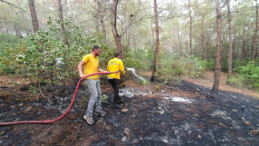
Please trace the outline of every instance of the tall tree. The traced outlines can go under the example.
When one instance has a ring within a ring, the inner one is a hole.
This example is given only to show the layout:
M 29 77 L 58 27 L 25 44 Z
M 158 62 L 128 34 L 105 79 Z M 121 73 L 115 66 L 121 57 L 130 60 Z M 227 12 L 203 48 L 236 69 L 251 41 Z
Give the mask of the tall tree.
M 101 24 L 102 30 L 103 35 L 105 40 L 106 40 L 106 29 L 104 21 L 104 13 L 105 9 L 104 6 L 104 2 L 100 0 L 95 0 L 95 1 L 97 5 L 97 14 Z
M 231 18 L 230 3 L 231 0 L 227 0 L 228 16 L 228 20 L 229 36 L 229 45 L 228 60 L 228 74 L 227 78 L 230 79 L 232 75 L 232 60 L 233 52 L 232 54 L 233 50 L 232 45 L 233 44 L 232 35 L 232 29 Z
M 31 30 L 28 24 L 24 14 L 24 10 L 22 9 L 18 9 L 20 10 L 20 14 L 23 20 L 25 26 L 27 30 L 27 32 L 31 32 Z M 20 8 L 21 1 L 20 3 L 18 0 L 17 0 L 16 1 L 16 2 Z
M 189 35 L 190 39 L 189 37 L 190 41 L 190 55 L 192 55 L 192 16 L 191 5 L 190 0 L 188 0 L 189 13 L 190 23 L 190 35 L 189 33 L 190 37 Z
M 127 18 L 123 16 L 119 17 L 118 18 L 120 21 L 118 22 L 121 22 L 121 26 L 122 30 L 120 34 L 118 31 L 117 23 L 118 10 L 118 6 L 119 0 L 113 0 L 112 6 L 113 4 L 112 19 L 112 32 L 116 43 L 117 49 L 117 53 L 118 51 L 121 55 L 121 58 L 123 58 L 123 53 L 121 39 L 122 41 L 122 36 L 125 34 L 132 24 L 133 24 L 143 19 L 141 18 L 140 18 L 137 20 L 135 20 L 135 19 L 137 15 L 140 10 L 140 4 L 142 3 L 139 3 L 139 7 L 137 9 L 134 14 L 131 14 L 130 19 L 124 23 L 122 20 L 122 18 Z
M 255 28 L 253 42 L 252 58 L 253 62 L 254 61 L 256 56 L 257 50 L 258 49 L 257 46 L 257 39 L 258 35 L 257 37 L 258 29 L 258 7 L 257 0 L 255 0 L 256 7 L 255 5 L 256 9 L 256 17 Z
M 117 12 L 119 0 L 113 0 L 113 11 L 112 16 L 113 14 L 112 19 L 112 31 L 114 38 L 116 42 L 117 50 L 117 52 L 121 54 L 121 58 L 123 57 L 122 50 L 121 39 L 121 35 L 119 35 L 117 28 L 117 22 L 116 24 L 117 18 Z
M 34 0 L 28 0 L 30 10 L 32 21 L 33 29 L 35 34 L 39 29 L 39 25 L 36 11 L 35 7 Z
M 205 58 L 205 53 L 204 44 L 205 40 L 204 35 L 204 21 L 205 19 L 202 15 L 201 26 L 201 56 L 203 61 Z
M 222 28 L 221 19 L 221 15 L 219 3 L 219 0 L 216 0 L 216 14 L 217 30 L 217 42 L 216 47 L 217 45 L 216 52 L 215 64 L 214 77 L 214 82 L 212 90 L 213 92 L 218 93 L 219 89 L 220 78 L 221 68 L 221 32 L 222 30 L 221 26 Z
M 155 80 L 156 66 L 156 60 L 158 52 L 159 46 L 159 33 L 158 18 L 157 6 L 157 2 L 158 1 L 154 0 L 154 7 L 155 23 L 156 39 L 156 46 L 154 51 L 153 64 L 153 69 L 150 81 L 154 81 Z
M 6 34 L 9 35 L 9 32 L 8 23 L 6 18 L 3 18 L 5 23 Z
M 61 1 L 62 0 L 58 0 L 59 15 L 59 16 L 61 23 L 61 27 L 63 36 L 64 42 L 65 43 L 67 47 L 69 47 L 69 43 L 68 39 L 66 35 L 66 32 L 64 24 L 63 10 L 62 6 L 63 8 Z
M 242 48 L 241 59 L 246 59 L 247 54 L 246 56 L 247 53 L 246 44 L 247 39 L 246 41 L 246 25 L 244 25 L 243 28 L 243 37 L 242 35 L 243 41 Z

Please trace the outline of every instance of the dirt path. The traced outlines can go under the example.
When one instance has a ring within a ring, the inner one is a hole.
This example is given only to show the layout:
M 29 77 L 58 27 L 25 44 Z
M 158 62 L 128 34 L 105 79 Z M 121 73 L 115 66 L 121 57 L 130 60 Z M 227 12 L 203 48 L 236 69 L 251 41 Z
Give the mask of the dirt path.
M 147 85 L 138 85 L 136 80 L 132 79 L 125 83 L 127 87 L 120 90 L 120 94 L 123 98 L 125 102 L 122 110 L 112 108 L 112 91 L 110 85 L 103 81 L 101 86 L 103 93 L 108 97 L 102 104 L 108 115 L 104 118 L 97 116 L 93 117 L 96 122 L 92 127 L 84 122 L 82 117 L 84 116 L 86 107 L 85 100 L 88 100 L 89 94 L 83 86 L 79 89 L 77 98 L 73 107 L 69 114 L 61 120 L 51 124 L 31 124 L 4 126 L 0 126 L 0 145 L 6 146 L 13 145 L 49 145 L 69 145 L 82 146 L 95 145 L 99 146 L 110 145 L 257 145 L 259 142 L 259 102 L 257 99 L 248 97 L 238 93 L 222 91 L 217 95 L 210 92 L 210 88 L 203 87 L 183 80 L 179 85 L 174 86 L 153 84 Z M 64 91 L 58 88 L 54 90 L 63 94 L 57 94 L 49 99 L 53 102 L 49 103 L 47 99 L 41 98 L 38 100 L 26 100 L 26 93 L 28 90 L 22 91 L 16 86 L 0 88 L 0 122 L 7 121 L 36 120 L 52 119 L 59 116 L 65 112 L 71 101 L 75 88 L 76 81 Z M 13 93 L 5 96 L 1 93 L 9 91 Z
M 245 95 L 252 96 L 258 99 L 259 99 L 259 94 L 252 90 L 244 89 L 235 88 L 228 85 L 226 85 L 227 75 L 227 73 L 222 72 L 221 75 L 220 84 L 219 89 L 220 87 L 220 90 L 233 92 L 240 93 Z M 204 74 L 204 78 L 200 79 L 183 78 L 187 81 L 190 82 L 191 82 L 198 85 L 206 87 L 212 89 L 213 84 L 214 80 L 214 73 L 213 71 L 209 71 Z

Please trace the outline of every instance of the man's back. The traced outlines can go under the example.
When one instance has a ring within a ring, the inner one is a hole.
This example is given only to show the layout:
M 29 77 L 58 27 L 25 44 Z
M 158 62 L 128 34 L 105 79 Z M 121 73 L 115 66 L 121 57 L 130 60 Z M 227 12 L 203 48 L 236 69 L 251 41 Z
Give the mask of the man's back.
M 114 72 L 119 71 L 119 70 L 123 72 L 124 75 L 125 73 L 124 68 L 122 60 L 115 57 L 116 58 L 111 59 L 108 63 L 107 70 L 110 72 Z M 120 79 L 120 72 L 112 74 L 110 74 L 108 76 L 108 78 L 113 78 Z

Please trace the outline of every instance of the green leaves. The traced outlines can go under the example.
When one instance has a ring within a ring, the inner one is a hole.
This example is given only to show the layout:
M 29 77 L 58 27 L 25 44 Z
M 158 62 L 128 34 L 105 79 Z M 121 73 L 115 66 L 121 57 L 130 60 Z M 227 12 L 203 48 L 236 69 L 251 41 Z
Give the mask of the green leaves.
M 240 75 L 240 76 L 245 83 L 249 85 L 249 88 L 253 88 L 259 90 L 259 66 L 256 66 L 254 62 L 249 62 L 247 65 L 243 66 L 241 66 L 239 71 Z
M 84 27 L 73 25 L 70 20 L 65 20 L 62 22 L 59 20 L 53 21 L 50 17 L 48 21 L 48 29 L 44 30 L 40 30 L 35 34 L 31 34 L 26 38 L 22 42 L 23 45 L 17 45 L 19 40 L 18 38 L 14 37 L 4 36 L 5 39 L 1 39 L 0 48 L 0 73 L 19 73 L 19 75 L 27 77 L 35 81 L 48 84 L 55 84 L 59 85 L 64 83 L 66 80 L 78 75 L 76 68 L 77 65 L 84 55 L 88 54 L 92 51 L 92 46 L 97 45 L 102 46 L 102 55 L 98 58 L 101 60 L 107 60 L 113 57 L 111 55 L 114 50 L 99 42 L 99 38 L 91 34 L 85 33 Z M 63 34 L 61 30 L 61 24 L 63 24 L 66 30 L 65 35 L 69 42 L 70 46 L 68 48 L 63 40 Z

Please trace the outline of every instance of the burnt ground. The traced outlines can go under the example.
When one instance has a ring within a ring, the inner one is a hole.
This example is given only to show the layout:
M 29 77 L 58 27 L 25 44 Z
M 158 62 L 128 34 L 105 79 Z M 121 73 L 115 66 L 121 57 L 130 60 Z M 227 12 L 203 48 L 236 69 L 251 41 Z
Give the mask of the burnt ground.
M 170 84 L 166 85 L 161 85 L 157 83 L 149 85 L 139 85 L 132 81 L 126 81 L 126 88 L 121 89 L 120 94 L 123 98 L 125 102 L 122 110 L 112 108 L 112 91 L 110 85 L 103 82 L 101 85 L 103 93 L 108 97 L 102 104 L 107 113 L 105 118 L 94 116 L 96 123 L 92 126 L 88 125 L 83 119 L 88 99 L 88 93 L 85 86 L 81 85 L 74 106 L 67 116 L 57 122 L 49 124 L 28 124 L 4 126 L 0 126 L 0 145 L 20 145 L 24 146 L 33 145 L 77 145 L 75 146 L 95 145 L 99 146 L 106 145 L 258 145 L 259 141 L 259 100 L 237 93 L 222 91 L 217 94 L 210 93 L 210 89 L 185 81 L 182 81 L 177 85 Z M 51 103 L 45 98 L 29 98 L 28 91 L 28 87 L 10 87 L 4 86 L 0 87 L 0 122 L 28 120 L 42 120 L 53 119 L 65 112 L 70 103 L 73 96 L 77 80 L 65 89 L 64 87 L 52 88 L 55 93 L 50 98 Z

